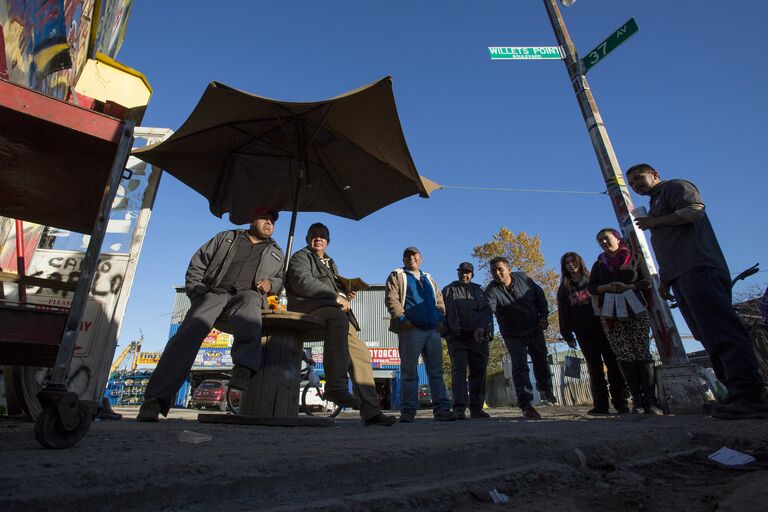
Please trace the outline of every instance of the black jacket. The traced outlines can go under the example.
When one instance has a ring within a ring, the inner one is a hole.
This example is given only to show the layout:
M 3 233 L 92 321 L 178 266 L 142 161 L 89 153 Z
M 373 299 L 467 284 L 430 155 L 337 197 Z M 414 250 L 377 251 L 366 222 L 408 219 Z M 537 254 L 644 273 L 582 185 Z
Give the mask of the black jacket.
M 513 287 L 511 292 L 503 285 L 493 281 L 486 287 L 486 294 L 497 320 L 501 334 L 505 337 L 527 337 L 541 330 L 539 326 L 539 320 L 548 318 L 549 310 L 545 294 L 542 288 L 537 284 L 524 272 L 511 272 L 512 283 Z
M 592 297 L 588 292 L 588 280 L 584 278 L 583 282 L 578 283 L 571 281 L 570 291 L 564 284 L 560 285 L 557 293 L 558 313 L 560 333 L 564 340 L 569 341 L 574 340 L 574 333 L 580 344 L 583 339 L 588 339 L 602 333 L 602 329 L 599 319 L 594 312 L 592 304 Z
M 286 290 L 289 310 L 305 313 L 309 313 L 315 309 L 325 306 L 342 307 L 335 301 L 342 291 L 336 281 L 335 276 L 339 276 L 338 268 L 332 258 L 330 262 L 331 269 L 324 265 L 316 255 L 306 246 L 295 253 L 291 258 L 286 279 Z M 359 331 L 359 326 L 353 312 L 349 309 L 348 314 L 351 323 L 355 329 Z
M 203 294 L 218 285 L 229 268 L 233 253 L 232 248 L 237 237 L 245 234 L 246 230 L 228 230 L 219 233 L 197 250 L 192 257 L 185 276 L 185 287 L 188 295 L 195 293 Z M 254 284 L 263 279 L 269 279 L 271 283 L 271 289 L 273 293 L 277 293 L 283 285 L 283 275 L 284 255 L 281 249 L 272 238 L 262 242 L 268 245 L 262 253 L 260 262 L 255 275 Z M 262 306 L 267 309 L 268 305 L 265 295 Z
M 493 312 L 486 296 L 481 286 L 475 283 L 463 284 L 458 281 L 454 281 L 445 287 L 442 291 L 446 311 L 445 315 L 447 330 L 446 335 L 460 336 L 469 332 L 473 332 L 478 328 L 484 328 L 487 340 L 493 339 Z

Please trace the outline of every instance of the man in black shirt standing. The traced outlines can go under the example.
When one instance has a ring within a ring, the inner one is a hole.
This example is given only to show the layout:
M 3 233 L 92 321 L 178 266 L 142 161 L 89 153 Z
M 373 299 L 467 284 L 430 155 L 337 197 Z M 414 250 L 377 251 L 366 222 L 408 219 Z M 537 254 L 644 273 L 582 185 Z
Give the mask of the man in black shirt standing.
M 705 206 L 698 190 L 691 182 L 677 179 L 662 181 L 657 171 L 648 164 L 638 164 L 628 169 L 626 173 L 629 185 L 638 194 L 650 196 L 650 209 L 647 217 L 639 217 L 634 220 L 640 229 L 652 231 L 651 242 L 659 264 L 660 292 L 664 298 L 672 299 L 671 289 L 682 313 L 695 338 L 700 341 L 710 356 L 717 378 L 726 386 L 728 393 L 725 403 L 714 406 L 711 413 L 713 417 L 728 419 L 768 418 L 768 401 L 766 397 L 765 384 L 760 374 L 751 340 L 732 305 L 732 286 L 728 267 L 705 210 Z
M 176 334 L 170 339 L 146 388 L 144 402 L 137 417 L 138 421 L 157 422 L 159 414 L 167 415 L 175 395 L 189 373 L 203 340 L 218 319 L 224 316 L 235 337 L 231 352 L 234 365 L 229 386 L 243 390 L 247 389 L 253 374 L 261 366 L 261 311 L 268 308 L 267 294 L 279 292 L 283 282 L 284 254 L 271 237 L 279 213 L 260 207 L 254 210 L 249 230 L 230 230 L 219 233 L 194 254 L 187 270 L 185 284 L 191 307 Z
M 442 292 L 446 310 L 446 320 L 447 332 L 445 336 L 451 363 L 453 403 L 453 411 L 458 419 L 465 419 L 468 405 L 471 418 L 490 418 L 489 414 L 483 410 L 486 385 L 486 374 L 489 357 L 489 342 L 493 336 L 493 312 L 480 285 L 472 282 L 474 267 L 470 262 L 463 262 L 457 267 L 458 279 L 445 287 Z M 467 370 L 469 370 L 469 386 L 467 382 Z

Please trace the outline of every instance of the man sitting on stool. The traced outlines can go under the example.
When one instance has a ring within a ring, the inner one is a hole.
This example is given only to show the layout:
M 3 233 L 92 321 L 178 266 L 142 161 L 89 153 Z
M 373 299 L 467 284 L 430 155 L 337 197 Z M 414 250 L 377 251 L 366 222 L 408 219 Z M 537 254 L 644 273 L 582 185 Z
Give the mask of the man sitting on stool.
M 272 238 L 278 213 L 263 207 L 254 209 L 251 218 L 251 227 L 247 230 L 228 230 L 219 233 L 193 255 L 186 274 L 185 287 L 191 302 L 191 307 L 176 334 L 170 339 L 146 388 L 145 397 L 136 421 L 157 422 L 159 414 L 167 415 L 175 395 L 187 377 L 202 343 L 219 317 L 223 314 L 232 331 L 234 341 L 231 352 L 234 365 L 229 386 L 243 390 L 248 388 L 253 374 L 261 365 L 262 350 L 261 345 L 262 309 L 268 308 L 267 293 L 280 290 L 283 280 L 284 254 Z

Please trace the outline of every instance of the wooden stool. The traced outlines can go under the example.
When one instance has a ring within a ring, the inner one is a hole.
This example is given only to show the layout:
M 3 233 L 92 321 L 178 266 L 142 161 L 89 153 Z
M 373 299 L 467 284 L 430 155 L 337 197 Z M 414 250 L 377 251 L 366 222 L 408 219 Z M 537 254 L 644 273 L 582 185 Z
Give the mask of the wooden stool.
M 263 323 L 262 332 L 262 367 L 253 377 L 248 391 L 240 394 L 240 415 L 226 414 L 200 414 L 197 419 L 202 423 L 220 423 L 285 426 L 329 426 L 333 424 L 334 419 L 298 415 L 299 405 L 300 373 L 304 339 L 323 339 L 325 332 L 325 325 L 323 321 L 310 315 L 295 312 L 264 310 L 262 316 Z

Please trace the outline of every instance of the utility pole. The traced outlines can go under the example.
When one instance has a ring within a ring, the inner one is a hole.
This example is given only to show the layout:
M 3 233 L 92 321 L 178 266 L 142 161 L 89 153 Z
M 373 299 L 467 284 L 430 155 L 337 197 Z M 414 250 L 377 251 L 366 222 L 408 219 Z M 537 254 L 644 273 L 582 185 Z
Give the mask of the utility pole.
M 644 233 L 635 226 L 633 217 L 630 213 L 634 208 L 617 159 L 576 50 L 557 5 L 557 0 L 543 0 L 561 52 L 598 161 L 617 220 L 625 237 L 640 254 L 640 271 L 651 277 L 652 289 L 646 294 L 652 330 L 663 364 L 657 373 L 660 399 L 673 412 L 682 413 L 687 412 L 694 413 L 701 412 L 702 394 L 707 387 L 700 380 L 704 379 L 703 368 L 689 363 L 683 344 L 667 304 L 661 297 L 658 290 L 660 281 Z

